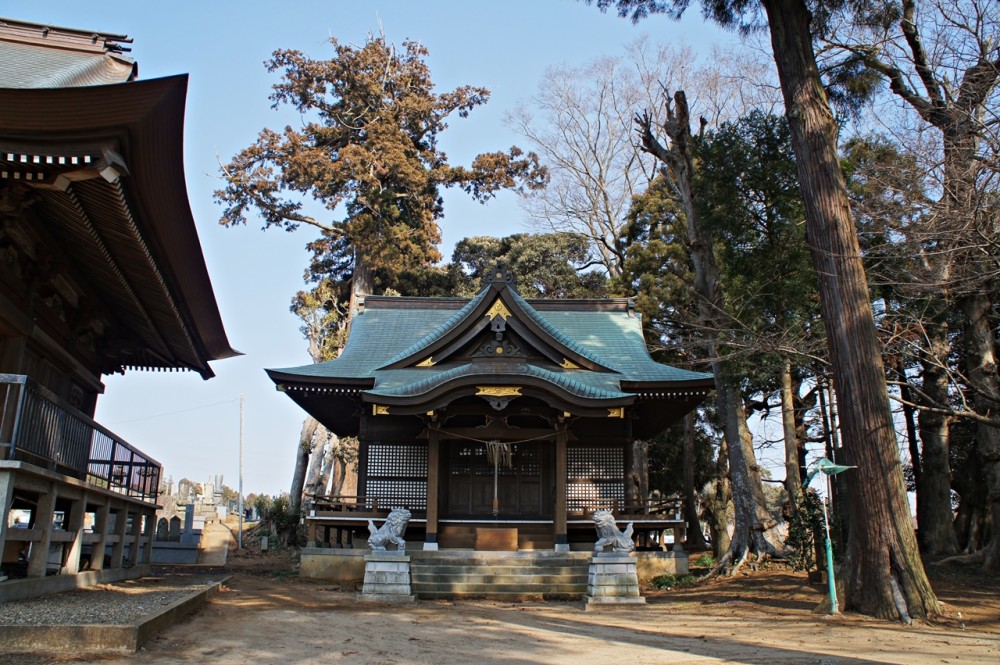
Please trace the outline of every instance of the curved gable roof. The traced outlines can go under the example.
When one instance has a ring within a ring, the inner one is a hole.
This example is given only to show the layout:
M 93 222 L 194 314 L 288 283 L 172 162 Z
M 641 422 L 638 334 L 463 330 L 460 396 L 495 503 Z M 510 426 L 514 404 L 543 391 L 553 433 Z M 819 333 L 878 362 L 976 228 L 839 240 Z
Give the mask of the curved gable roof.
M 291 368 L 266 370 L 276 384 L 349 386 L 361 389 L 366 402 L 419 403 L 421 399 L 455 386 L 514 381 L 526 376 L 556 392 L 570 395 L 582 403 L 622 403 L 634 399 L 636 391 L 628 389 L 642 384 L 710 389 L 713 384 L 711 376 L 656 363 L 647 352 L 639 318 L 630 311 L 627 301 L 525 300 L 509 286 L 508 279 L 495 279 L 472 300 L 368 297 L 364 311 L 354 319 L 347 344 L 340 357 L 321 363 Z M 497 301 L 509 307 L 506 326 L 526 335 L 537 335 L 540 344 L 550 346 L 573 361 L 562 365 L 548 353 L 547 360 L 485 359 L 480 363 L 452 352 L 484 326 Z

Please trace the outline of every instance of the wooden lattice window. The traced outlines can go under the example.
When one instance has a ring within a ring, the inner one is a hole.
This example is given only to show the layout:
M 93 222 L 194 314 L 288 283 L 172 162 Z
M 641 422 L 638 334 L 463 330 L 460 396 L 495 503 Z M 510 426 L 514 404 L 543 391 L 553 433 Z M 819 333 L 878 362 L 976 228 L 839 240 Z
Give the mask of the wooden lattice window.
M 366 486 L 367 497 L 377 498 L 379 508 L 406 507 L 412 509 L 426 509 L 428 461 L 428 450 L 425 444 L 369 442 L 367 451 Z
M 598 508 L 613 508 L 622 506 L 625 498 L 624 467 L 624 447 L 604 447 L 574 446 L 567 449 L 567 507 L 572 512 L 591 512 Z

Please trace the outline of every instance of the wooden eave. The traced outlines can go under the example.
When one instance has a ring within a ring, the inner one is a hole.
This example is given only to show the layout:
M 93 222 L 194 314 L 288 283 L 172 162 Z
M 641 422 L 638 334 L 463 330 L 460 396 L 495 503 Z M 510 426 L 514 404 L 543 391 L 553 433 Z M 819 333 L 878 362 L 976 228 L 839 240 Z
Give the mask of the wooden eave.
M 187 197 L 183 168 L 183 124 L 187 79 L 185 75 L 124 84 L 78 88 L 0 89 L 0 155 L 7 169 L 0 167 L 0 177 L 34 188 L 42 199 L 41 207 L 78 257 L 80 266 L 118 316 L 145 344 L 120 366 L 193 369 L 207 379 L 214 375 L 207 361 L 239 355 L 229 344 L 215 300 Z M 101 149 L 90 156 L 90 165 L 49 163 L 47 158 L 76 156 Z M 89 178 L 85 166 L 97 170 Z
M 624 380 L 620 382 L 621 389 L 626 392 L 635 393 L 641 396 L 679 396 L 699 394 L 706 395 L 715 389 L 714 378 L 709 377 L 705 379 L 682 381 L 659 382 L 655 381 L 632 381 Z
M 298 387 L 319 389 L 323 388 L 336 389 L 346 389 L 367 390 L 373 388 L 375 383 L 375 378 L 345 378 L 301 375 L 273 369 L 264 369 L 269 377 L 276 385 L 278 390 L 293 389 Z

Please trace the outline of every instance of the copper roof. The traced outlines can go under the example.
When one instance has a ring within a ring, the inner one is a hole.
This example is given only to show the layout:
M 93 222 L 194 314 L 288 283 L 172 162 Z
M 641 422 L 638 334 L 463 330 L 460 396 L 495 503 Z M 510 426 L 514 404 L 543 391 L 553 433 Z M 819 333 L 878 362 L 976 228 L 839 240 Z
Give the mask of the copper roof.
M 125 36 L 49 26 L 0 18 L 0 88 L 53 88 L 101 85 L 127 82 L 136 79 L 138 65 L 122 53 L 128 50 L 121 45 L 132 41 Z

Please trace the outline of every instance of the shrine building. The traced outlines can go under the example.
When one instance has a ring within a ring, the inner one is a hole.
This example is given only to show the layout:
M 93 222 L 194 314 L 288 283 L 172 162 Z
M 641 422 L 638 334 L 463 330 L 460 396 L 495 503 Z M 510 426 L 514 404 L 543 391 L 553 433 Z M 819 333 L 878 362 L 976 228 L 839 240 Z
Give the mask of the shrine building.
M 140 80 L 125 36 L 0 19 L 0 420 L 0 582 L 0 601 L 149 573 L 161 465 L 149 454 L 93 420 L 98 397 L 105 391 L 101 376 L 133 369 L 194 372 L 207 379 L 215 375 L 208 362 L 237 355 L 227 340 L 188 201 L 183 166 L 183 134 L 187 76 Z
M 584 300 L 523 299 L 517 292 L 513 275 L 500 266 L 473 299 L 368 296 L 352 323 L 344 352 L 336 359 L 303 367 L 267 370 L 277 387 L 338 436 L 359 437 L 358 497 L 315 497 L 306 518 L 313 544 L 328 547 L 364 547 L 368 519 L 384 518 L 392 507 L 405 507 L 413 513 L 405 538 L 421 549 L 530 550 L 570 551 L 593 548 L 593 512 L 610 508 L 618 519 L 633 522 L 638 535 L 682 526 L 678 502 L 640 495 L 632 468 L 633 441 L 651 439 L 697 406 L 714 387 L 712 376 L 657 363 L 648 355 L 639 316 L 626 299 Z

